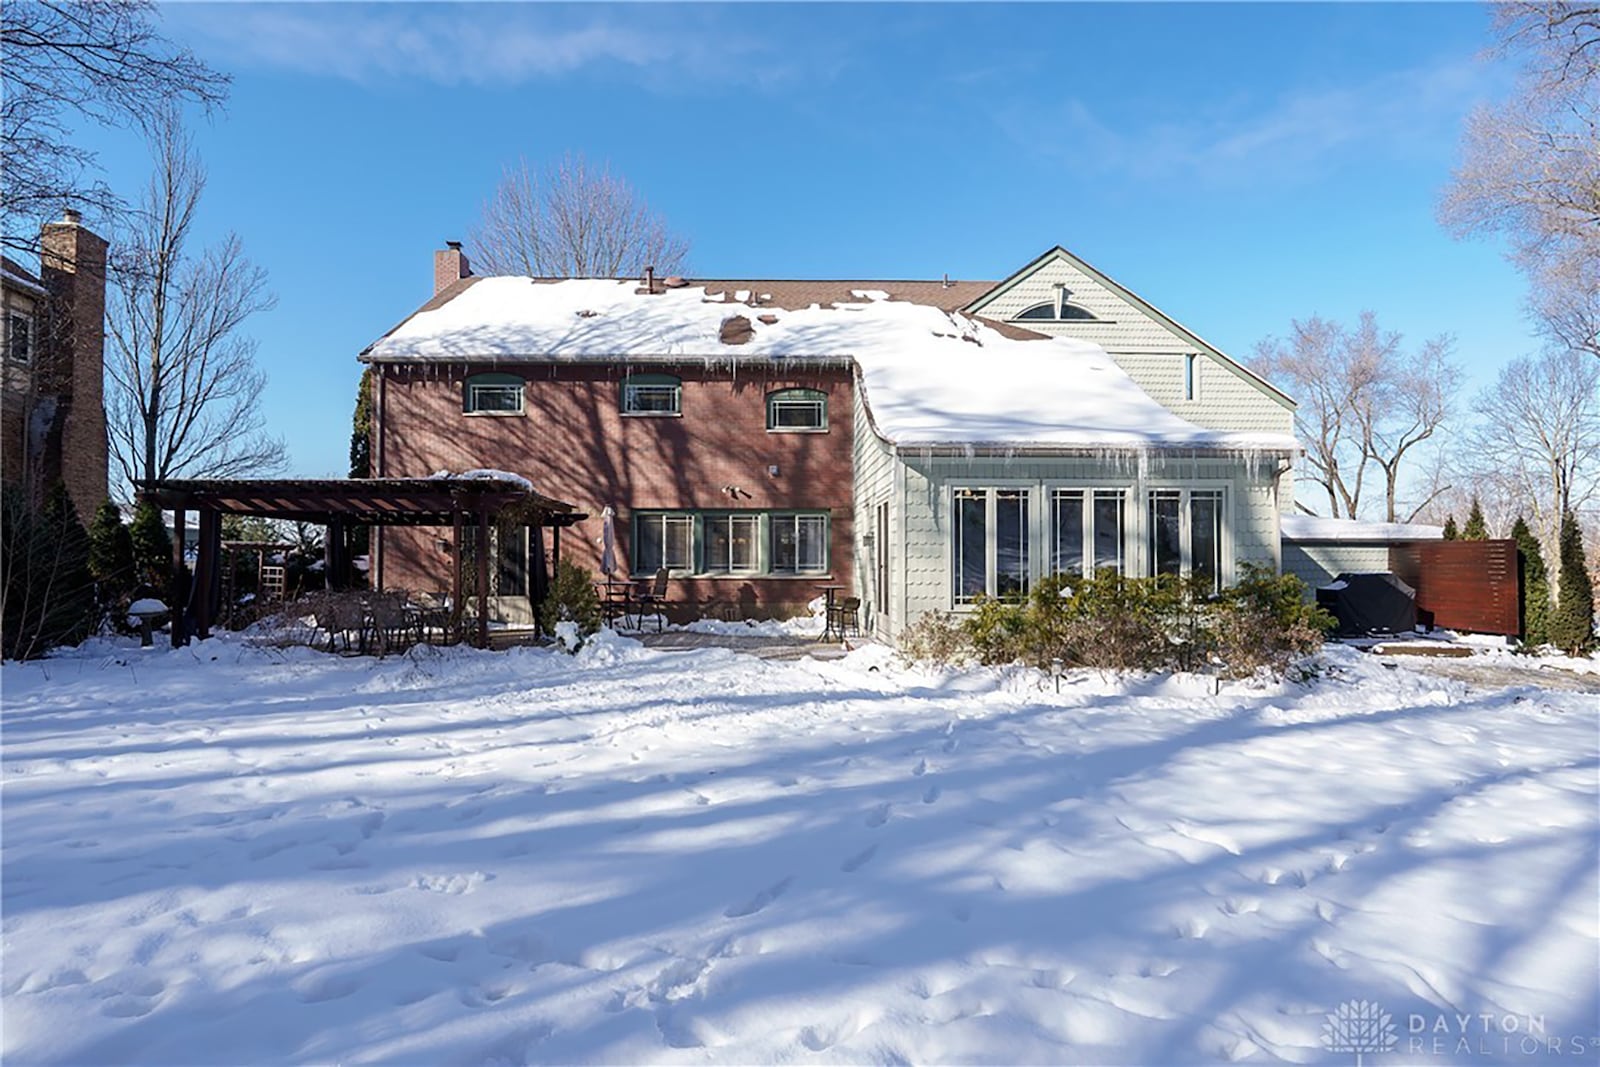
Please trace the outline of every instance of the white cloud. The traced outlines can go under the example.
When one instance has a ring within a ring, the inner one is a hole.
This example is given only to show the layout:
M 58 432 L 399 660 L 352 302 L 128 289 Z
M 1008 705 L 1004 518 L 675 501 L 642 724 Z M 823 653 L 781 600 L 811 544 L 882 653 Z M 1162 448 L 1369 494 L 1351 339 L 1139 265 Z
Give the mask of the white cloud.
M 1003 129 L 1019 142 L 1085 169 L 1145 178 L 1187 177 L 1228 183 L 1264 174 L 1308 173 L 1349 152 L 1368 150 L 1403 154 L 1455 144 L 1463 115 L 1498 84 L 1498 75 L 1475 61 L 1465 59 L 1380 76 L 1360 84 L 1288 91 L 1262 104 L 1232 103 L 1198 109 L 1180 121 L 1114 122 L 1075 97 L 1043 111 L 1035 105 L 1004 110 L 998 118 Z
M 208 54 L 225 57 L 228 66 L 271 66 L 367 84 L 391 80 L 423 80 L 445 85 L 502 86 L 566 75 L 588 67 L 612 65 L 643 72 L 653 79 L 678 75 L 725 80 L 739 79 L 741 64 L 764 50 L 755 41 L 680 11 L 642 6 L 610 9 L 603 17 L 592 10 L 511 4 L 281 4 L 173 5 L 164 10 L 171 30 Z M 783 69 L 766 62 L 743 67 L 753 79 L 768 80 Z

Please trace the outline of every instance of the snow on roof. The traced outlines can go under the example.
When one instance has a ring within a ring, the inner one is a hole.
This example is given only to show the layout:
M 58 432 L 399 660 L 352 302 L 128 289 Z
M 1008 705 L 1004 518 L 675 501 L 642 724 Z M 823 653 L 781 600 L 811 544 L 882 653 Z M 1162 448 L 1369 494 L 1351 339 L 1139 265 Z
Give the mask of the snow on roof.
M 456 473 L 446 470 L 440 470 L 429 476 L 433 480 L 480 481 L 492 481 L 508 483 L 528 492 L 535 491 L 532 482 L 524 476 L 515 473 L 497 469 L 479 468 Z
M 6 282 L 38 295 L 45 295 L 47 291 L 38 279 L 27 273 L 24 268 L 6 259 L 0 262 L 0 277 Z
M 1286 515 L 1281 518 L 1281 533 L 1285 539 L 1296 541 L 1382 542 L 1412 540 L 1437 540 L 1443 537 L 1443 527 L 1422 524 L 1382 523 L 1304 515 Z
M 748 308 L 708 297 L 702 286 L 641 295 L 636 282 L 586 279 L 545 282 L 513 277 L 484 278 L 439 307 L 417 313 L 363 353 L 369 361 L 463 361 L 708 360 L 722 363 L 753 360 L 853 360 L 860 370 L 868 405 L 879 432 L 899 445 L 1228 448 L 1294 451 L 1299 444 L 1288 434 L 1227 432 L 1206 429 L 1184 420 L 1152 399 L 1097 344 L 1071 339 L 1013 340 L 971 317 L 862 290 L 867 302 L 788 310 L 770 307 Z M 720 341 L 723 320 L 741 313 L 751 324 L 749 340 L 734 348 Z

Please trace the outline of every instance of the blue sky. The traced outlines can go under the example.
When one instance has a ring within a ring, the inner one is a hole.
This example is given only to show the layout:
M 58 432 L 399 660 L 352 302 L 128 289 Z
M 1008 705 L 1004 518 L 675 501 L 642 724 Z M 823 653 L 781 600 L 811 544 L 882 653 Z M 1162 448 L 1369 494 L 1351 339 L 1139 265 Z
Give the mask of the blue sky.
M 802 5 L 180 5 L 164 7 L 164 29 L 236 79 L 226 111 L 196 130 L 211 176 L 199 236 L 235 231 L 270 274 L 278 308 L 250 323 L 270 380 L 264 407 L 272 429 L 288 440 L 293 475 L 343 475 L 360 349 L 430 295 L 432 250 L 466 234 L 505 163 L 581 151 L 627 177 L 692 243 L 691 272 L 707 276 L 1001 278 L 1059 242 L 1240 359 L 1260 340 L 1313 313 L 1351 322 L 1365 308 L 1412 339 L 1454 333 L 1469 390 L 1487 383 L 1503 361 L 1536 347 L 1522 312 L 1523 284 L 1493 244 L 1454 241 L 1434 221 L 1434 202 L 1455 161 L 1461 121 L 1473 105 L 1504 92 L 1508 74 L 1480 57 L 1490 38 L 1487 7 L 1461 4 Z M 149 169 L 143 147 L 128 133 L 85 130 L 113 186 L 133 194 Z

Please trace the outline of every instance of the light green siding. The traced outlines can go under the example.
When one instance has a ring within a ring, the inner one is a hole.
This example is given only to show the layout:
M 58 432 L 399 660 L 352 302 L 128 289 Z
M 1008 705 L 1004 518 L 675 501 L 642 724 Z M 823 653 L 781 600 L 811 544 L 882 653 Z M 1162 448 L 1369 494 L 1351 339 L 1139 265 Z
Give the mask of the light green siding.
M 1284 572 L 1297 575 L 1308 586 L 1308 593 L 1331 582 L 1341 573 L 1385 572 L 1389 570 L 1388 549 L 1387 544 L 1369 544 L 1342 542 L 1300 542 L 1285 540 L 1282 548 Z
M 1092 312 L 1098 321 L 1026 321 L 1017 324 L 1040 333 L 1085 340 L 1101 346 L 1153 398 L 1190 422 L 1210 428 L 1235 431 L 1293 433 L 1293 404 L 1230 359 L 1170 325 L 1113 284 L 1062 251 L 1038 260 L 1031 271 L 1020 274 L 974 306 L 975 312 L 989 318 L 1007 322 L 1029 307 L 1054 300 L 1058 287 L 1065 287 L 1069 301 Z M 1192 400 L 1185 396 L 1185 361 L 1190 354 L 1198 355 L 1196 391 Z
M 894 488 L 895 461 L 891 449 L 872 428 L 860 387 L 853 391 L 854 446 L 853 467 L 855 569 L 857 590 L 863 605 L 861 620 L 863 628 L 886 638 L 891 635 L 890 619 L 895 615 L 893 604 L 887 618 L 874 609 L 878 601 L 878 563 L 881 553 L 887 553 L 891 565 L 890 598 L 901 581 L 893 571 L 904 559 L 904 553 L 895 549 L 901 535 L 899 513 Z M 878 505 L 889 502 L 889 535 L 887 544 L 880 544 L 877 529 Z
M 1030 489 L 1031 534 L 1030 569 L 1035 578 L 1044 576 L 1048 567 L 1049 498 L 1054 488 L 1122 489 L 1127 491 L 1124 551 L 1130 573 L 1146 574 L 1145 491 L 1172 488 L 1224 490 L 1224 582 L 1233 580 L 1244 562 L 1277 569 L 1279 562 L 1278 504 L 1276 498 L 1277 464 L 1270 456 L 1253 463 L 1245 458 L 1150 458 L 1144 464 L 1129 456 L 996 458 L 925 455 L 909 449 L 898 457 L 904 489 L 899 496 L 905 539 L 903 611 L 892 622 L 893 632 L 927 612 L 953 611 L 951 522 L 952 492 L 956 486 L 1018 487 Z

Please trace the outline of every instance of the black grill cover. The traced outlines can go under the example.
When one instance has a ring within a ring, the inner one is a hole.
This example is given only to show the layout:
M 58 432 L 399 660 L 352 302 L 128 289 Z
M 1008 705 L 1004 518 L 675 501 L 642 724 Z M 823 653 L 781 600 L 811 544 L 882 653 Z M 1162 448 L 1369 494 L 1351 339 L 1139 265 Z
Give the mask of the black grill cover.
M 1331 584 L 1316 589 L 1317 604 L 1338 619 L 1340 636 L 1358 636 L 1375 633 L 1394 634 L 1412 632 L 1416 624 L 1415 590 L 1392 573 L 1343 573 Z

